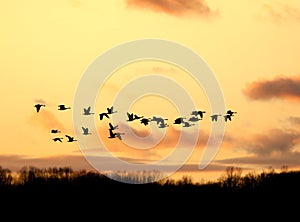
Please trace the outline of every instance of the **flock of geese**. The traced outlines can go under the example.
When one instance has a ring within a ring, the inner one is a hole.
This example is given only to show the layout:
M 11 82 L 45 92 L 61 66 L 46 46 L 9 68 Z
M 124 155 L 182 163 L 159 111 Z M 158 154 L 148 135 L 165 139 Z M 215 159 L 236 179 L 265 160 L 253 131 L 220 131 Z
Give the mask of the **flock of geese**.
M 164 118 L 155 116 L 150 117 L 140 116 L 134 113 L 127 112 L 127 122 L 130 122 L 138 120 L 140 121 L 140 123 L 146 126 L 151 122 L 156 122 L 157 126 L 160 128 L 170 127 L 167 122 L 168 118 Z M 184 127 L 189 127 L 193 126 L 197 122 L 203 119 L 206 111 L 200 110 L 195 110 L 190 113 L 191 117 L 179 117 L 174 120 L 173 124 L 181 125 Z M 237 112 L 229 109 L 224 115 L 220 114 L 214 114 L 210 116 L 212 122 L 218 122 L 218 117 L 223 116 L 225 122 L 232 121 L 232 118 Z M 125 133 L 115 131 L 119 129 L 118 125 L 114 125 L 110 123 L 109 124 L 108 132 L 109 130 L 108 138 L 112 139 L 115 138 L 122 140 L 122 137 Z M 99 119 L 102 120 L 105 118 L 110 119 L 110 115 L 117 113 L 113 106 L 107 108 L 105 112 L 99 113 Z M 90 106 L 86 108 L 83 108 L 83 115 L 92 115 L 96 113 L 92 112 Z M 38 103 L 34 105 L 37 113 L 40 112 L 41 108 L 47 105 Z M 65 135 L 67 142 L 71 142 L 78 141 L 74 137 L 69 135 Z M 89 128 L 85 127 L 82 127 L 82 135 L 90 135 Z M 58 110 L 64 110 L 71 109 L 71 107 L 60 104 L 58 106 Z M 63 138 L 58 136 L 53 138 L 53 142 L 62 142 Z M 53 134 L 62 133 L 57 129 L 52 129 L 51 132 Z

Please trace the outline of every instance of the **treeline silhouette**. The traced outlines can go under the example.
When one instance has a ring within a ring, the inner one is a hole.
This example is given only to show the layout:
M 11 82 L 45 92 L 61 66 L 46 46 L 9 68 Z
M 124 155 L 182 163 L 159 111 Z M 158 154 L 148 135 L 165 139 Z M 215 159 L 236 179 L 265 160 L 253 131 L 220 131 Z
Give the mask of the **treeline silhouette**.
M 167 178 L 147 183 L 149 181 L 154 181 L 155 177 L 161 178 L 160 172 L 140 172 L 134 173 L 118 172 L 114 175 L 109 177 L 102 173 L 95 171 L 79 170 L 75 171 L 69 167 L 61 167 L 39 168 L 32 166 L 28 166 L 21 168 L 18 172 L 14 173 L 10 170 L 0 166 L 0 191 L 2 196 L 6 194 L 41 194 L 45 195 L 68 194 L 74 193 L 79 194 L 91 194 L 95 195 L 100 194 L 134 194 L 139 193 L 144 195 L 157 193 L 170 194 L 186 194 L 190 193 L 195 194 L 197 193 L 205 195 L 214 193 L 223 194 L 244 194 L 268 193 L 273 194 L 291 193 L 300 194 L 300 171 L 290 170 L 285 166 L 278 172 L 271 168 L 261 173 L 248 173 L 242 177 L 242 168 L 232 166 L 227 167 L 223 175 L 217 181 L 201 182 L 193 182 L 193 178 L 189 176 L 184 176 L 178 180 Z

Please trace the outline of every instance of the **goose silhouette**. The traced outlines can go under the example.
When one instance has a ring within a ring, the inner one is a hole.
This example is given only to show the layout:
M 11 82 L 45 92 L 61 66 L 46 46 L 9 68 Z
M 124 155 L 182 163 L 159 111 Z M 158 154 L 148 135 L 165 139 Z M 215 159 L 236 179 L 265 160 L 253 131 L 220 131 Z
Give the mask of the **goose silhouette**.
M 202 120 L 202 118 L 199 118 L 194 116 L 192 117 L 191 117 L 187 120 L 191 122 L 196 122 Z
M 112 106 L 109 108 L 107 108 L 107 114 L 110 114 L 117 113 L 117 111 L 114 111 L 114 107 Z
M 74 139 L 75 138 L 69 135 L 65 135 L 68 139 L 67 143 L 68 142 L 73 142 L 78 140 Z
M 58 106 L 58 110 L 64 110 L 71 109 L 71 107 L 66 107 L 65 105 L 61 104 L 59 105 Z
M 113 126 L 110 122 L 109 125 L 110 128 L 109 129 L 113 130 L 118 129 L 118 125 Z
M 231 110 L 227 110 L 226 114 L 231 115 L 229 116 L 234 116 L 232 115 L 238 113 L 236 112 Z
M 194 123 L 187 122 L 183 122 L 183 127 L 189 127 L 195 125 Z
M 167 119 L 163 119 L 165 118 L 153 116 L 151 120 L 152 121 L 156 121 L 157 125 L 162 124 L 164 124 L 165 120 L 169 120 Z
M 45 107 L 45 105 L 43 104 L 37 104 L 33 106 L 36 108 L 36 112 L 39 112 L 41 108 L 41 107 Z
M 100 113 L 99 116 L 100 120 L 103 120 L 104 115 L 106 118 L 110 118 L 109 117 L 108 113 L 102 112 L 104 113 Z
M 57 129 L 53 129 L 52 128 L 51 133 L 59 133 L 62 132 Z
M 160 125 L 159 123 L 158 128 L 165 128 L 170 126 L 168 124 L 164 122 L 160 122 Z
M 134 119 L 134 114 L 132 113 L 128 113 L 127 111 L 127 115 L 128 119 L 127 121 L 133 121 Z
M 88 107 L 83 109 L 84 113 L 83 111 L 83 115 L 88 115 L 95 114 L 91 112 L 91 106 Z
M 143 118 L 140 120 L 141 124 L 144 124 L 145 126 L 148 125 L 151 120 L 151 118 Z
M 228 114 L 227 114 L 223 116 L 226 123 L 228 119 L 230 122 L 232 119 L 230 118 L 234 115 Z
M 127 111 L 127 117 L 128 117 L 127 121 L 133 121 L 137 119 L 143 118 L 145 116 L 139 116 L 133 113 L 128 113 Z
M 85 127 L 82 127 L 83 133 L 83 135 L 87 135 L 92 134 L 89 132 L 89 128 Z
M 205 111 L 192 111 L 191 114 L 192 115 L 196 116 L 199 115 L 201 119 L 203 118 L 203 114 L 207 112 Z
M 134 119 L 140 119 L 144 117 L 145 116 L 139 116 L 135 114 L 134 117 Z
M 184 119 L 187 119 L 184 117 L 179 117 L 175 119 L 173 124 L 179 124 L 184 123 Z
M 56 137 L 52 139 L 55 143 L 56 142 L 58 141 L 62 143 L 62 139 L 64 139 L 60 137 Z
M 109 130 L 109 137 L 107 138 L 119 138 L 117 139 L 122 140 L 122 136 L 120 136 L 125 134 L 126 133 L 122 133 L 118 132 L 116 133 L 112 131 L 114 130 L 110 129 Z
M 221 116 L 221 114 L 215 114 L 210 116 L 212 121 L 217 121 L 218 120 L 218 116 Z

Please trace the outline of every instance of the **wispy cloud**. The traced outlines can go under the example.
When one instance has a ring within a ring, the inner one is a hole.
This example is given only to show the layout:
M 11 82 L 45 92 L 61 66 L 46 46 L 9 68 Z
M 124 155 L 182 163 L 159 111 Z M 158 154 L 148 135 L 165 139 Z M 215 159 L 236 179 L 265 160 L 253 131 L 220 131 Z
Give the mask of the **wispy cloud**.
M 0 160 L 1 164 L 0 165 L 5 168 L 7 168 L 14 172 L 19 171 L 22 167 L 29 166 L 33 166 L 41 168 L 58 167 L 70 167 L 75 170 L 79 170 L 83 169 L 92 170 L 94 169 L 90 164 L 83 156 L 77 155 L 69 155 L 63 156 L 63 155 L 47 157 L 37 157 L 35 158 L 27 156 L 15 155 L 0 155 Z
M 251 83 L 249 83 L 243 91 L 244 94 L 249 98 L 255 100 L 268 100 L 274 98 L 298 99 L 300 99 L 300 76 L 292 77 L 282 76 L 280 76 L 270 80 L 265 80 L 255 81 Z
M 300 154 L 299 150 L 300 146 L 300 132 L 293 129 L 271 128 L 262 132 L 254 134 L 250 134 L 244 137 L 240 136 L 235 138 L 235 140 L 230 142 L 229 146 L 236 147 L 240 150 L 244 150 L 248 154 L 241 156 L 229 158 L 223 158 L 217 159 L 213 161 L 214 164 L 229 165 L 241 166 L 242 168 L 246 167 L 250 169 L 271 167 L 276 168 L 280 168 L 285 165 L 291 168 L 300 167 Z
M 214 163 L 216 164 L 227 165 L 244 166 L 248 166 L 248 168 L 254 168 L 252 169 L 260 168 L 264 168 L 271 167 L 275 169 L 276 168 L 280 168 L 283 166 L 287 166 L 290 168 L 299 168 L 300 166 L 300 152 L 293 152 L 275 156 L 248 156 L 242 157 L 230 158 L 215 160 Z
M 246 150 L 249 154 L 253 154 L 253 155 L 266 157 L 267 156 L 276 156 L 288 153 L 292 153 L 294 148 L 300 143 L 300 133 L 294 130 L 290 129 L 285 130 L 277 128 L 273 128 L 263 133 L 258 133 L 253 135 L 249 135 L 245 140 L 245 138 L 239 141 L 241 147 Z
M 64 125 L 63 124 L 53 113 L 48 110 L 45 109 L 41 112 L 32 114 L 29 118 L 28 121 L 28 123 L 34 126 L 43 128 L 44 129 L 50 132 L 51 129 L 61 129 L 59 130 L 64 131 L 66 130 Z
M 151 10 L 157 12 L 162 12 L 178 16 L 189 15 L 195 15 L 203 17 L 213 17 L 217 15 L 218 15 L 218 11 L 214 10 L 211 9 L 204 0 L 150 0 L 126 0 L 127 6 L 130 7 L 141 8 Z
M 263 6 L 263 10 L 264 14 L 274 22 L 294 21 L 296 21 L 300 22 L 300 10 L 288 4 L 284 3 L 277 2 L 273 2 L 270 4 L 264 4 Z
M 292 116 L 288 118 L 288 121 L 292 123 L 292 124 L 299 125 L 300 127 L 300 117 Z
M 43 99 L 39 98 L 34 100 L 36 101 L 34 102 L 44 104 L 46 105 L 48 103 Z
M 136 171 L 141 170 L 136 168 L 136 166 L 128 166 L 125 170 L 123 165 L 119 163 L 113 162 L 111 157 L 99 157 L 101 156 L 93 157 L 88 156 L 84 157 L 80 155 L 68 155 L 60 156 L 42 157 L 34 158 L 26 156 L 14 155 L 0 155 L 1 167 L 9 169 L 13 172 L 17 172 L 23 168 L 21 167 L 26 167 L 30 166 L 35 167 L 42 169 L 47 169 L 51 167 L 69 167 L 75 170 L 91 170 L 93 171 L 98 170 L 102 172 L 115 171 L 115 172 L 122 171 Z M 177 170 L 180 171 L 185 172 L 190 171 L 199 171 L 197 164 L 191 164 L 187 163 L 180 169 Z M 210 164 L 206 170 L 206 171 L 225 170 L 225 166 Z M 167 172 L 174 169 L 174 165 L 157 165 L 161 170 L 163 172 Z M 133 162 L 137 163 L 135 159 L 125 158 L 124 157 L 124 161 L 129 162 Z M 91 160 L 95 163 L 99 163 L 97 169 L 92 166 L 89 160 Z M 141 169 L 143 169 L 143 165 L 141 165 Z M 145 168 L 148 166 L 144 166 Z

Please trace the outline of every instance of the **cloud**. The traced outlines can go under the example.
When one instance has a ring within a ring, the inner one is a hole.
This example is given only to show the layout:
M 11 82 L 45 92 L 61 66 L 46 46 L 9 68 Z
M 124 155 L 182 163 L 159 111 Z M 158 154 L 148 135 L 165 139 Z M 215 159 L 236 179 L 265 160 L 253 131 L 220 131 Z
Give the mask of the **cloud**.
M 54 156 L 45 158 L 41 157 L 37 158 L 27 157 L 29 156 L 13 155 L 0 155 L 0 166 L 7 168 L 14 172 L 15 172 L 19 171 L 22 167 L 29 166 L 33 166 L 41 168 L 58 167 L 70 167 L 74 170 L 79 170 L 83 169 L 92 170 L 94 169 L 89 163 L 83 156 L 75 155 L 66 155 Z
M 268 157 L 273 156 L 278 156 L 289 153 L 292 153 L 297 144 L 298 146 L 300 141 L 299 136 L 300 138 L 300 133 L 294 130 L 290 129 L 286 130 L 275 128 L 269 130 L 264 133 L 260 133 L 248 136 L 247 139 L 243 139 L 239 141 L 240 146 L 247 151 L 247 152 L 256 156 Z
M 43 128 L 44 129 L 50 132 L 51 129 L 59 129 L 60 131 L 64 131 L 66 130 L 64 126 L 61 122 L 54 114 L 47 110 L 46 110 L 41 111 L 43 112 L 35 113 L 29 118 L 28 123 L 34 126 Z
M 263 6 L 263 10 L 267 17 L 271 18 L 271 20 L 275 22 L 292 21 L 300 21 L 300 10 L 287 4 L 277 2 L 275 3 L 270 4 L 266 4 Z
M 214 163 L 216 164 L 225 165 L 246 166 L 250 169 L 251 168 L 255 169 L 260 168 L 266 168 L 270 167 L 279 169 L 283 166 L 287 166 L 290 168 L 299 168 L 300 166 L 300 152 L 291 152 L 293 153 L 288 153 L 280 155 L 274 156 L 248 156 L 244 157 L 230 158 L 215 160 Z
M 35 99 L 35 102 L 38 103 L 45 104 L 46 106 L 47 102 L 45 100 L 41 99 Z
M 279 76 L 271 80 L 265 80 L 255 81 L 251 83 L 249 83 L 243 91 L 244 94 L 249 98 L 255 100 L 268 100 L 274 98 L 295 99 L 299 100 L 300 98 L 300 76 L 294 77 Z
M 288 118 L 288 121 L 292 123 L 292 124 L 299 125 L 300 127 L 300 117 L 298 117 L 292 116 Z
M 134 166 L 128 166 L 125 170 L 123 165 L 117 162 L 112 161 L 111 157 L 103 157 L 99 156 L 95 157 L 90 156 L 84 157 L 80 155 L 66 155 L 60 156 L 42 157 L 34 158 L 26 156 L 16 155 L 0 155 L 0 166 L 8 169 L 13 172 L 17 172 L 24 167 L 32 166 L 37 168 L 46 169 L 52 167 L 69 167 L 75 170 L 99 170 L 102 172 L 134 171 L 142 170 L 143 165 L 139 170 Z M 179 172 L 189 172 L 193 171 L 195 172 L 199 171 L 200 172 L 197 164 L 192 164 L 186 163 L 176 171 Z M 204 171 L 224 171 L 227 165 L 214 164 L 210 164 Z M 161 172 L 168 172 L 174 170 L 174 165 L 177 169 L 177 165 L 167 164 L 169 165 L 159 165 L 158 163 L 157 167 L 160 168 Z M 124 158 L 124 161 L 129 162 L 133 162 L 137 163 L 136 159 Z M 91 159 L 95 163 L 99 163 L 96 169 L 88 160 Z M 145 165 L 145 169 L 151 170 L 151 165 L 149 169 L 149 167 Z
M 218 15 L 218 12 L 211 9 L 204 0 L 150 0 L 126 0 L 127 7 L 131 7 L 147 9 L 157 12 L 162 12 L 173 15 L 180 16 L 189 14 L 193 14 L 198 16 L 207 17 L 212 17 Z

